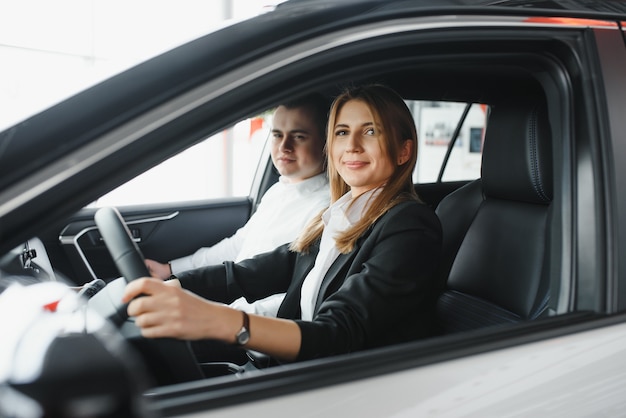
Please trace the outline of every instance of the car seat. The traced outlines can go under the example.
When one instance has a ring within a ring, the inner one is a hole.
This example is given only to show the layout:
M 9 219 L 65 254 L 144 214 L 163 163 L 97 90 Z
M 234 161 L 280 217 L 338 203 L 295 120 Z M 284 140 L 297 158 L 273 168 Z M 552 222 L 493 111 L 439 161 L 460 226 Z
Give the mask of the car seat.
M 546 255 L 549 249 L 550 224 L 553 195 L 551 137 L 546 107 L 542 102 L 517 100 L 511 102 L 494 104 L 491 108 L 484 144 L 481 178 L 466 185 L 444 198 L 436 210 L 443 226 L 443 256 L 440 276 L 447 284 L 436 305 L 440 333 L 463 331 L 537 318 L 548 311 L 550 283 Z

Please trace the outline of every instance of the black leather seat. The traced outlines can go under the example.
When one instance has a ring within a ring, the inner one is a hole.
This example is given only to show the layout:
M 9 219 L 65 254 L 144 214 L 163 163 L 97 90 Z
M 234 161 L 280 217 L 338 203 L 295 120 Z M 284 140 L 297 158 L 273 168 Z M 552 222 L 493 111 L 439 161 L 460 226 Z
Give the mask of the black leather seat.
M 545 107 L 537 103 L 516 101 L 494 105 L 489 118 L 483 151 L 482 178 L 462 187 L 442 200 L 436 209 L 443 226 L 444 239 L 443 243 L 444 255 L 441 276 L 447 285 L 437 304 L 438 319 L 442 334 L 537 318 L 547 312 L 549 297 L 549 269 L 547 265 L 549 245 L 551 207 L 553 196 L 551 138 Z

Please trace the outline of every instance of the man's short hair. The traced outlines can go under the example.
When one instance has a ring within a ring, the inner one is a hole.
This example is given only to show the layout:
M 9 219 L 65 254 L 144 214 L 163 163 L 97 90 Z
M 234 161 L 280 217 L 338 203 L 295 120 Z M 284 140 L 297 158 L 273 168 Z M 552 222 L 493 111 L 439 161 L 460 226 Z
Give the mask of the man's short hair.
M 331 101 L 322 94 L 314 92 L 294 98 L 280 104 L 288 109 L 300 108 L 303 107 L 312 111 L 315 125 L 319 128 L 318 129 L 321 136 L 325 141 L 326 137 L 326 129 Z

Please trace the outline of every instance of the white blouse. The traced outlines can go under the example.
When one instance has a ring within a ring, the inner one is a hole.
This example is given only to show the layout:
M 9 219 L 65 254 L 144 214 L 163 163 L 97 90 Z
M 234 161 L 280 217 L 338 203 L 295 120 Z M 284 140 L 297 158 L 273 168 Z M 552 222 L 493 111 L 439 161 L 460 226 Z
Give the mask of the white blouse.
M 322 281 L 331 266 L 338 257 L 340 253 L 336 245 L 335 236 L 348 229 L 360 220 L 367 209 L 373 197 L 381 190 L 373 189 L 357 197 L 353 203 L 350 191 L 339 199 L 324 212 L 323 219 L 325 226 L 322 235 L 319 252 L 316 258 L 314 266 L 305 278 L 301 290 L 301 319 L 312 321 L 315 307 Z

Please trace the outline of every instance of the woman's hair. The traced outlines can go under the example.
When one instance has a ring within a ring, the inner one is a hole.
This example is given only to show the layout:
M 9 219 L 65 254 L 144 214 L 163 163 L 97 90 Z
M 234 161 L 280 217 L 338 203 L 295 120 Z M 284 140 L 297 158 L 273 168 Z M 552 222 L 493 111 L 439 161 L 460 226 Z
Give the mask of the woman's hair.
M 334 131 L 338 114 L 347 102 L 355 100 L 360 101 L 368 106 L 374 118 L 374 122 L 382 129 L 381 149 L 395 166 L 406 139 L 413 141 L 412 153 L 407 161 L 400 165 L 396 165 L 396 169 L 388 181 L 374 197 L 363 217 L 352 227 L 335 237 L 337 247 L 341 253 L 347 253 L 353 250 L 357 239 L 385 213 L 395 205 L 406 200 L 418 200 L 413 183 L 412 176 L 417 160 L 417 134 L 413 117 L 401 96 L 391 89 L 382 85 L 375 84 L 348 88 L 336 98 L 331 106 L 327 128 L 327 146 L 328 174 L 332 204 L 351 189 L 340 176 L 331 157 L 331 151 L 335 138 Z M 322 212 L 310 222 L 302 233 L 291 245 L 291 250 L 299 252 L 307 252 L 312 244 L 321 236 L 324 226 L 321 216 Z

